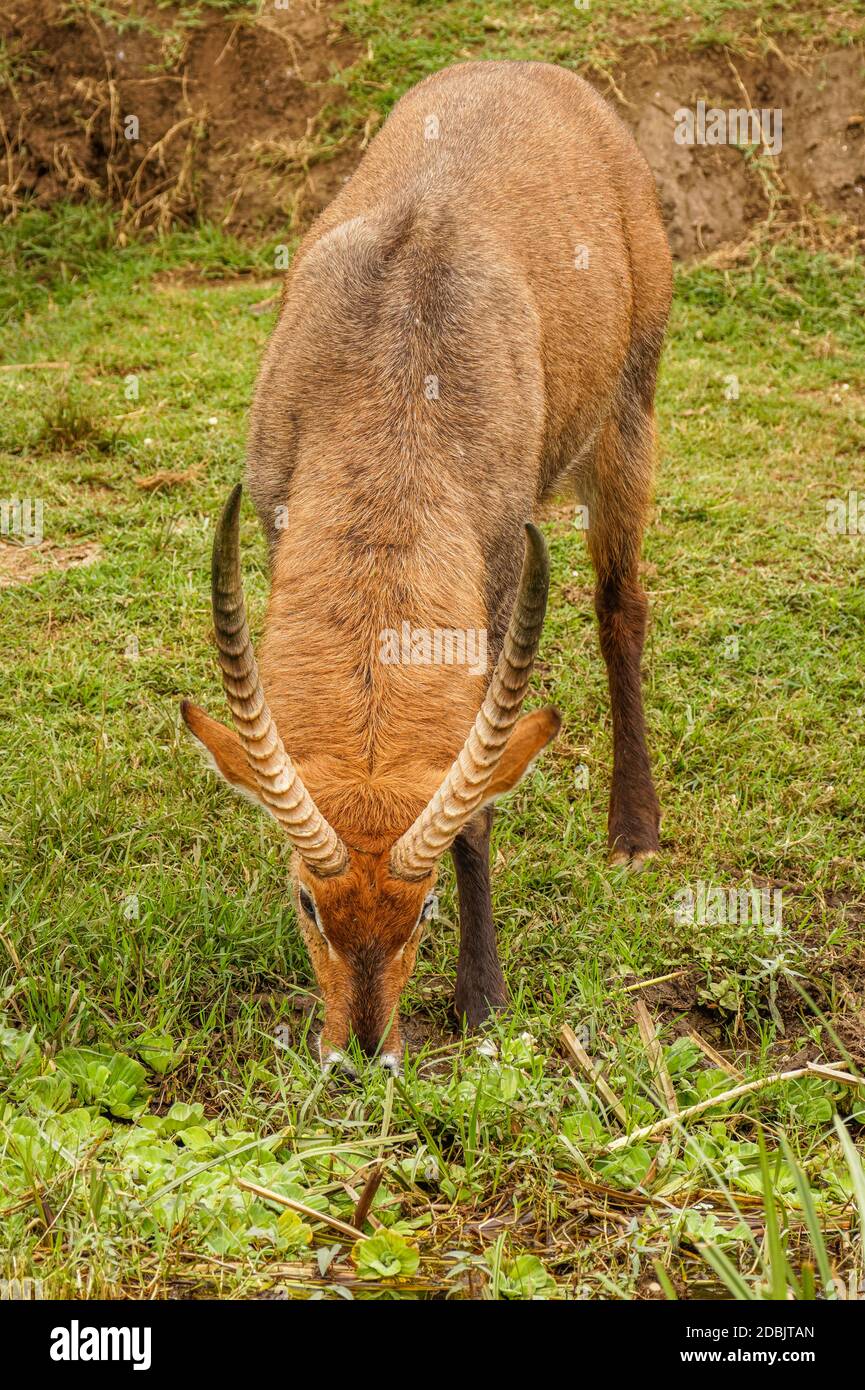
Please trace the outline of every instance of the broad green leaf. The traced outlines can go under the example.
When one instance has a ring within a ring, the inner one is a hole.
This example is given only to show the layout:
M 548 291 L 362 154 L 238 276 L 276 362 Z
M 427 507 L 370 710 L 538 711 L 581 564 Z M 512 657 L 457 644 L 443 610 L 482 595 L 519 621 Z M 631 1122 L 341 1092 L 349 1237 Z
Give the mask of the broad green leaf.
M 144 1064 L 158 1075 L 164 1075 L 175 1069 L 183 1058 L 184 1045 L 176 1046 L 170 1034 L 148 1031 L 141 1035 L 135 1049 Z
M 277 1219 L 278 1243 L 281 1250 L 299 1250 L 311 1244 L 313 1233 L 311 1227 L 303 1220 L 299 1213 L 287 1209 Z
M 410 1276 L 418 1269 L 420 1252 L 403 1237 L 389 1230 L 376 1233 L 373 1237 L 357 1241 L 351 1254 L 360 1276 L 367 1279 L 384 1279 Z
M 549 1273 L 540 1258 L 532 1254 L 523 1253 L 511 1258 L 502 1259 L 499 1266 L 499 1291 L 505 1298 L 529 1300 L 540 1298 L 555 1291 L 556 1287 L 555 1281 Z M 493 1266 L 495 1251 L 491 1250 L 486 1252 L 488 1262 Z
M 178 1133 L 192 1126 L 201 1126 L 204 1119 L 204 1106 L 200 1103 L 189 1104 L 184 1102 L 176 1101 L 161 1121 L 161 1132 L 165 1134 L 173 1134 Z

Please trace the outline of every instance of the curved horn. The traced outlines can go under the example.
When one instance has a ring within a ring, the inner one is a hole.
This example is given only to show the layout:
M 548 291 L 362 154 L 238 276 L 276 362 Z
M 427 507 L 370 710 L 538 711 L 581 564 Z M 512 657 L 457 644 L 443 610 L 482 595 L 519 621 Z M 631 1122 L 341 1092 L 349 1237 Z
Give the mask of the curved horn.
M 525 552 L 519 588 L 504 643 L 482 707 L 460 754 L 426 808 L 391 850 L 390 867 L 395 877 L 413 881 L 425 877 L 481 804 L 511 732 L 517 720 L 525 696 L 542 629 L 549 585 L 549 560 L 543 536 L 535 526 L 527 522 Z
M 348 855 L 344 844 L 316 807 L 285 750 L 268 707 L 258 673 L 245 612 L 240 569 L 239 542 L 239 518 L 242 487 L 238 483 L 226 503 L 216 529 L 212 555 L 212 604 L 215 633 L 225 692 L 243 746 L 264 802 L 287 832 L 295 848 L 311 870 L 320 876 L 333 876 L 347 867 Z

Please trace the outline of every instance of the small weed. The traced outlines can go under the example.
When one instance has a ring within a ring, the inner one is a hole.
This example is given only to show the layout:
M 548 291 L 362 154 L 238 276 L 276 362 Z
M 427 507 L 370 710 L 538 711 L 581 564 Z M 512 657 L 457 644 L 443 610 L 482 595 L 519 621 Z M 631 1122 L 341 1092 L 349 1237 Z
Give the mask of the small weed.
M 85 398 L 67 390 L 45 408 L 36 441 L 51 452 L 64 452 L 91 451 L 104 454 L 113 452 L 117 446 L 119 431 L 106 423 Z

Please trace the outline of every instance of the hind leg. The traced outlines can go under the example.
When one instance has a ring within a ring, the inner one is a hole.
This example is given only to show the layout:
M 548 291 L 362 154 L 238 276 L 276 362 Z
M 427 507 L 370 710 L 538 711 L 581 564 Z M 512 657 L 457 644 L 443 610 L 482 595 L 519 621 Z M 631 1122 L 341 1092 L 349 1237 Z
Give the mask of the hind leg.
M 639 580 L 639 565 L 645 520 L 651 496 L 654 461 L 654 427 L 651 413 L 631 398 L 631 403 L 611 417 L 603 431 L 584 489 L 589 508 L 588 544 L 596 575 L 595 608 L 599 624 L 600 644 L 607 670 L 612 712 L 613 771 L 608 823 L 610 862 L 637 869 L 658 851 L 660 811 L 651 773 L 641 689 L 641 662 L 647 619 L 647 601 Z

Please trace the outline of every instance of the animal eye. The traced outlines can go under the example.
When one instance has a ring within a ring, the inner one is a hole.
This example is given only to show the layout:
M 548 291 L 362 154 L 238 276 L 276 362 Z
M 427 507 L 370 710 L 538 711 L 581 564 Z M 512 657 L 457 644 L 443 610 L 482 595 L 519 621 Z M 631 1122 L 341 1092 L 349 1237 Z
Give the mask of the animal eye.
M 299 892 L 299 899 L 301 907 L 305 914 L 312 920 L 316 921 L 316 911 L 314 902 L 311 896 L 306 889 L 301 888 Z

